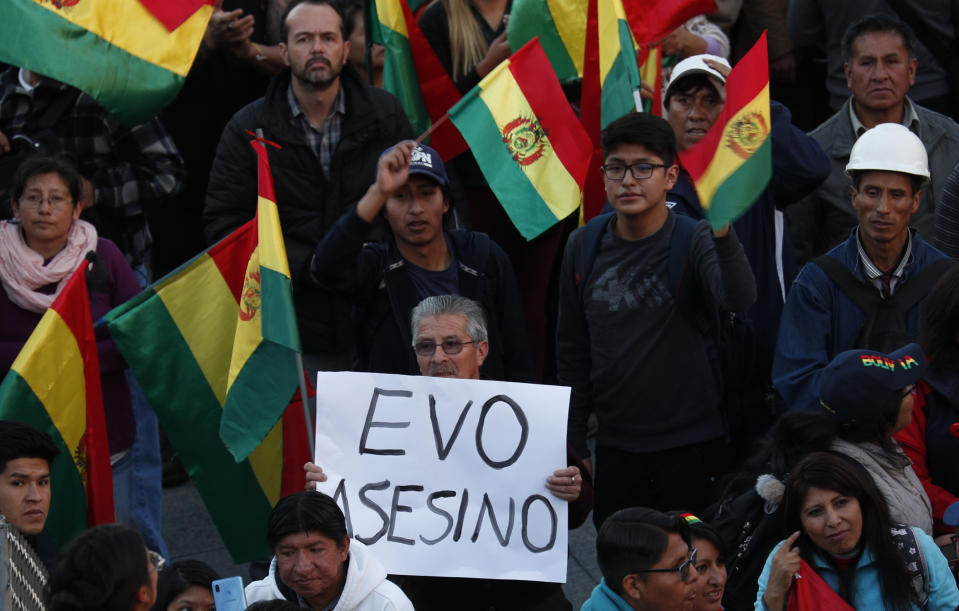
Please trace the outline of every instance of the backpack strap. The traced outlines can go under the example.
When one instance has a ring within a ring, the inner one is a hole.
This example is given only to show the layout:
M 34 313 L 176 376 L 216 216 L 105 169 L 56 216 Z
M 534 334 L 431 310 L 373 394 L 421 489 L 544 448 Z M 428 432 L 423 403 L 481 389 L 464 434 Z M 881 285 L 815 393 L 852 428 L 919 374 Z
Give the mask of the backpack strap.
M 697 301 L 699 291 L 694 277 L 687 282 L 687 277 L 693 233 L 698 221 L 688 216 L 678 214 L 674 216 L 676 220 L 670 241 L 670 250 L 668 258 L 668 276 L 669 288 L 674 297 L 678 308 L 691 320 L 696 320 L 694 305 Z
M 483 303 L 486 292 L 490 292 L 494 285 L 489 282 L 490 279 L 487 270 L 491 246 L 491 240 L 487 234 L 479 232 L 471 232 L 449 231 L 449 235 L 458 266 L 457 274 L 459 286 L 459 294 Z M 463 254 L 467 250 L 462 242 L 466 239 L 471 239 L 470 250 L 471 257 L 469 261 L 464 261 Z
M 904 313 L 925 298 L 945 271 L 955 263 L 951 258 L 942 258 L 934 261 L 921 270 L 914 276 L 910 278 L 899 287 L 887 301 L 898 310 Z
M 580 301 L 584 301 L 585 295 L 585 285 L 590 274 L 598 251 L 600 241 L 604 231 L 615 215 L 615 211 L 597 216 L 588 221 L 579 235 L 579 239 L 577 243 L 577 250 L 575 260 L 576 268 L 574 274 L 574 281 L 578 289 Z
M 894 542 L 901 556 L 920 608 L 925 607 L 929 597 L 929 568 L 922 548 L 912 528 L 904 525 L 896 524 L 890 530 Z
M 816 264 L 833 282 L 840 290 L 862 310 L 868 319 L 870 315 L 882 301 L 881 294 L 873 287 L 865 284 L 859 279 L 855 277 L 850 269 L 839 261 L 827 254 L 809 260 L 810 262 Z

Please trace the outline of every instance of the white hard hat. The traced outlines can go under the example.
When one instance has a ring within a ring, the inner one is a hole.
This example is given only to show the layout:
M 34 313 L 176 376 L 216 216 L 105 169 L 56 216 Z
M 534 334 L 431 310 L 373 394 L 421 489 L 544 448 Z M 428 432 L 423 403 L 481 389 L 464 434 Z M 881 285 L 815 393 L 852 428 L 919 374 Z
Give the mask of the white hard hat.
M 725 86 L 726 78 L 723 74 L 706 63 L 706 59 L 716 62 L 729 68 L 730 64 L 725 58 L 709 54 L 702 54 L 692 56 L 682 60 L 673 68 L 669 82 L 664 93 L 664 99 L 669 97 L 670 89 L 682 78 L 696 74 L 703 74 L 710 78 L 720 95 L 725 99 Z
M 929 180 L 930 176 L 927 152 L 919 137 L 903 125 L 896 123 L 882 123 L 868 130 L 858 139 L 852 148 L 849 161 L 845 169 L 847 176 L 853 171 L 895 171 L 923 178 L 923 182 Z

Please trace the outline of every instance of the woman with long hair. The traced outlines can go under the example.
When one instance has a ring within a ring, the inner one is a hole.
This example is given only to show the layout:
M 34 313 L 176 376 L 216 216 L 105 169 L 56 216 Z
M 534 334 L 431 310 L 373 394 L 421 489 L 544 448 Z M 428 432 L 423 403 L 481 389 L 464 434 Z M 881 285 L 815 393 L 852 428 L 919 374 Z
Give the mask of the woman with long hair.
M 158 573 L 165 566 L 165 560 L 157 554 L 146 549 L 142 538 L 136 530 L 122 524 L 106 524 L 87 530 L 74 539 L 61 554 L 47 585 L 47 608 L 51 611 L 148 611 L 156 599 Z
M 959 604 L 959 592 L 945 559 L 932 539 L 920 530 L 892 523 L 884 497 L 861 466 L 849 457 L 834 452 L 816 452 L 801 461 L 789 478 L 784 499 L 784 517 L 789 537 L 778 545 L 768 557 L 760 578 L 755 609 L 785 610 L 795 575 L 804 571 L 803 562 L 823 580 L 837 597 L 856 609 L 906 609 L 954 610 Z M 825 605 L 829 601 L 819 600 L 816 604 Z

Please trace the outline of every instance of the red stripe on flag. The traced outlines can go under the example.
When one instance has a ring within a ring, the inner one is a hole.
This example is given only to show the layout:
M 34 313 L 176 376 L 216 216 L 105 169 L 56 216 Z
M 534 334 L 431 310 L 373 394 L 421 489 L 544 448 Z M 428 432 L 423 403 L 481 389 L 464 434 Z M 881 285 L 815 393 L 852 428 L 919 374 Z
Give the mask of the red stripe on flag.
M 256 247 L 258 238 L 256 220 L 254 217 L 231 234 L 210 248 L 207 253 L 216 265 L 238 303 L 239 302 L 248 263 L 253 251 Z
M 314 460 L 310 453 L 303 406 L 298 392 L 285 411 L 282 417 L 283 443 L 283 458 L 281 484 L 281 498 L 305 489 L 305 472 L 303 466 L 306 462 Z M 306 380 L 308 397 L 314 397 L 316 393 L 307 376 Z
M 682 25 L 689 19 L 701 14 L 709 15 L 718 12 L 714 0 L 622 0 L 629 24 L 638 45 L 643 46 L 658 42 Z
M 161 22 L 167 30 L 172 32 L 186 21 L 204 5 L 214 5 L 215 0 L 139 0 L 142 6 Z
M 550 63 L 538 40 L 536 36 L 510 58 L 509 69 L 541 125 L 545 128 L 551 147 L 566 169 L 582 188 L 585 181 L 592 152 L 592 142 L 586 132 L 577 125 L 574 112 L 568 104 Z
M 599 46 L 597 0 L 590 0 L 588 7 L 585 44 L 584 71 L 581 99 L 581 122 L 593 143 L 593 155 L 588 167 L 584 192 L 584 201 L 583 218 L 587 221 L 601 212 L 606 200 L 605 189 L 599 167 L 603 162 L 601 147 L 601 88 L 599 65 Z
M 85 387 L 85 411 L 86 427 L 81 446 L 86 452 L 86 465 L 84 475 L 86 486 L 88 527 L 115 521 L 112 475 L 96 342 L 86 283 L 86 270 L 88 263 L 85 259 L 73 274 L 51 307 L 67 325 L 77 342 L 83 361 L 83 371 Z
M 760 94 L 769 81 L 768 72 L 768 55 L 765 30 L 753 47 L 733 68 L 727 79 L 726 88 L 726 100 L 719 117 L 701 141 L 691 148 L 684 151 L 681 156 L 682 164 L 694 181 L 700 178 L 709 166 L 719 146 L 727 124 L 742 108 Z
M 419 26 L 406 0 L 400 0 L 407 29 L 408 38 L 423 99 L 432 122 L 437 123 L 462 96 L 439 60 Z M 468 149 L 468 145 L 451 121 L 445 121 L 430 134 L 430 144 L 440 155 L 447 162 Z

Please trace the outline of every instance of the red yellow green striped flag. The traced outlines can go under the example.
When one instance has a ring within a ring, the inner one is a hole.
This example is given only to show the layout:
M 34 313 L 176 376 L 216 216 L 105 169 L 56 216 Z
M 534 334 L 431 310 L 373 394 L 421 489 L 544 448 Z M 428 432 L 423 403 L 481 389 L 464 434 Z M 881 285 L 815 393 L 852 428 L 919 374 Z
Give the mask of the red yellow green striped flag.
M 534 39 L 495 68 L 449 112 L 450 118 L 468 142 L 487 181 L 514 225 L 527 240 L 531 240 L 579 207 L 592 148 L 589 138 L 566 101 L 559 83 L 538 40 Z
M 511 49 L 518 49 L 537 36 L 558 78 L 561 83 L 583 77 L 586 30 L 586 17 L 589 0 L 513 0 L 507 31 L 509 44 Z
M 643 100 L 644 111 L 649 112 L 657 116 L 663 116 L 662 97 L 662 50 L 660 44 L 642 47 L 639 55 L 640 77 L 642 82 L 651 85 L 654 91 L 653 100 Z
M 766 187 L 771 177 L 770 106 L 767 45 L 765 32 L 753 47 L 736 65 L 727 78 L 725 104 L 716 122 L 700 142 L 680 154 L 680 162 L 693 179 L 700 201 L 710 225 L 714 228 L 719 228 L 737 219 L 753 204 Z
M 309 459 L 302 408 L 290 407 L 248 458 L 238 463 L 220 438 L 221 419 L 227 399 L 240 313 L 258 310 L 249 262 L 258 245 L 258 221 L 254 219 L 104 317 L 110 333 L 145 392 L 173 446 L 184 463 L 235 563 L 245 562 L 269 554 L 262 532 L 270 511 L 285 490 L 298 487 L 287 485 L 294 464 L 302 474 L 302 463 Z M 292 390 L 283 388 L 283 401 L 290 401 Z M 262 372 L 266 377 L 274 374 L 271 368 Z M 263 320 L 263 311 L 253 317 Z
M 45 529 L 57 543 L 64 544 L 89 526 L 115 521 L 111 467 L 103 405 L 97 350 L 89 304 L 85 273 L 87 265 L 85 260 L 73 274 L 29 338 L 0 385 L 0 419 L 25 422 L 50 435 L 61 451 L 51 466 L 52 503 Z
M 702 14 L 708 15 L 717 12 L 716 3 L 712 0 L 622 0 L 626 16 L 634 37 L 639 45 L 646 46 L 660 41 L 692 17 Z
M 138 0 L 3 0 L 0 6 L 0 60 L 70 84 L 87 93 L 127 124 L 142 123 L 157 114 L 179 91 L 192 64 L 213 9 L 212 0 L 186 3 L 187 17 L 183 20 L 184 10 L 159 12 L 160 18 L 149 10 L 157 5 L 185 4 L 184 0 L 145 3 Z M 181 24 L 171 31 L 166 26 L 182 19 Z
M 371 4 L 371 40 L 385 46 L 383 87 L 399 99 L 416 133 L 423 133 L 435 122 L 439 121 L 462 96 L 445 70 L 421 31 L 406 0 L 374 0 Z M 430 134 L 429 143 L 447 161 L 467 150 L 466 143 L 454 126 L 444 121 Z

